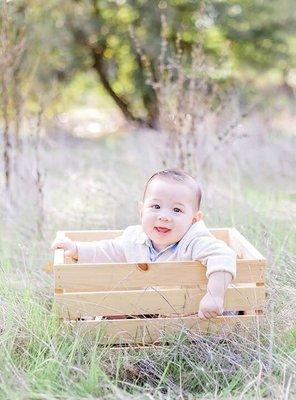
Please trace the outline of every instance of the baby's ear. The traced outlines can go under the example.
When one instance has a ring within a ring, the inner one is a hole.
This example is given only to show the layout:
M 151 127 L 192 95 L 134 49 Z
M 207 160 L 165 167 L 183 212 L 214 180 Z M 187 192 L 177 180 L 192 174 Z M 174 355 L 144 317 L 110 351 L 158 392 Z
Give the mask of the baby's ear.
M 140 217 L 141 218 L 142 218 L 143 204 L 144 204 L 143 201 L 139 201 L 138 204 L 138 210 Z
M 194 223 L 200 221 L 203 217 L 203 215 L 201 211 L 197 211 L 199 212 L 196 212 L 193 218 L 193 222 L 191 223 Z

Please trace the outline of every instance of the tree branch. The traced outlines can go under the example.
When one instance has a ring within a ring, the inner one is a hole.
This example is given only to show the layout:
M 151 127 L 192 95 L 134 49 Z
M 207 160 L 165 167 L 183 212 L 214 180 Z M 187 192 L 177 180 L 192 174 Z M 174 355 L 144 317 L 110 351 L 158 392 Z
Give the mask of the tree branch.
M 104 88 L 114 101 L 128 120 L 139 123 L 142 125 L 147 125 L 148 123 L 142 119 L 135 117 L 129 109 L 127 102 L 117 95 L 112 88 L 108 80 L 103 59 L 103 55 L 105 50 L 105 46 L 99 45 L 93 46 L 95 45 L 87 45 L 91 53 L 93 61 L 93 67 L 99 75 L 101 82 Z

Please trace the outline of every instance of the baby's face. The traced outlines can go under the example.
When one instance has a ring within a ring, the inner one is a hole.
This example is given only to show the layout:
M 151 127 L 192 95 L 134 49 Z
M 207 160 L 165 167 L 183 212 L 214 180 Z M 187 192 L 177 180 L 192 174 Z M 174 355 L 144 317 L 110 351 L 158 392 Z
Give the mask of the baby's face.
M 171 244 L 178 242 L 185 234 L 193 223 L 201 219 L 202 215 L 200 211 L 196 210 L 196 194 L 194 189 L 189 184 L 181 182 L 177 182 L 165 179 L 156 179 L 149 184 L 144 201 L 139 203 L 139 207 L 143 230 L 152 241 L 154 246 L 157 251 L 161 251 Z

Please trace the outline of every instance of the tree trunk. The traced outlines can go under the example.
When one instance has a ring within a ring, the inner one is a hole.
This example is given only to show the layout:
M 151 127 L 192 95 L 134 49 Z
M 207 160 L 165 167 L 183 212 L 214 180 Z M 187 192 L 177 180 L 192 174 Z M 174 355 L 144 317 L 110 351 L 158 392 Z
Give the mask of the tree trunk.
M 149 122 L 144 120 L 140 118 L 135 117 L 129 108 L 129 104 L 124 100 L 117 95 L 112 88 L 108 80 L 103 60 L 103 56 L 105 48 L 102 46 L 98 46 L 94 47 L 89 45 L 93 61 L 93 67 L 98 74 L 100 78 L 101 82 L 103 86 L 107 92 L 112 98 L 116 104 L 120 109 L 126 118 L 131 121 L 139 123 L 141 125 L 149 125 Z
M 281 86 L 282 87 L 284 92 L 290 99 L 294 100 L 296 97 L 296 92 L 294 88 L 289 84 L 288 79 L 288 75 L 289 71 L 288 70 L 284 70 L 282 75 L 283 77 L 283 82 Z
M 3 125 L 3 130 L 4 148 L 3 153 L 4 169 L 5 187 L 8 192 L 10 188 L 11 158 L 11 146 L 9 134 L 9 129 L 10 125 L 8 109 L 9 109 L 9 100 L 8 95 L 7 80 L 6 71 L 4 71 L 2 75 L 2 108 L 4 127 Z
M 143 88 L 141 92 L 142 96 L 143 104 L 147 112 L 148 116 L 148 125 L 156 130 L 158 126 L 159 112 L 157 97 L 154 88 L 150 85 L 149 87 L 146 82 L 145 68 L 142 61 L 141 57 L 135 50 L 134 54 L 139 68 L 140 79 L 139 80 L 139 84 Z M 154 81 L 156 81 L 155 71 L 153 69 L 153 65 L 151 62 L 151 73 L 153 77 Z M 146 88 L 147 86 L 147 90 L 145 90 Z

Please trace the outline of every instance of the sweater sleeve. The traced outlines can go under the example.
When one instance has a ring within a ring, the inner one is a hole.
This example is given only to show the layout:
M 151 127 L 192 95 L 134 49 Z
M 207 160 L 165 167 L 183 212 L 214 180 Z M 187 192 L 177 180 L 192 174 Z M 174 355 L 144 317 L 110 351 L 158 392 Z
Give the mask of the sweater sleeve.
M 214 272 L 228 272 L 232 274 L 233 280 L 236 275 L 236 257 L 235 252 L 222 241 L 217 239 L 210 234 L 197 238 L 192 248 L 192 259 L 202 262 L 207 268 L 206 274 L 207 278 Z
M 126 258 L 124 253 L 122 241 L 122 236 L 121 236 L 114 239 L 110 239 L 98 241 L 88 242 L 76 242 L 77 247 L 78 259 L 78 263 L 99 263 L 126 262 Z

